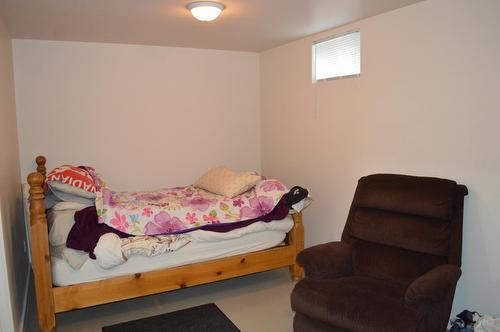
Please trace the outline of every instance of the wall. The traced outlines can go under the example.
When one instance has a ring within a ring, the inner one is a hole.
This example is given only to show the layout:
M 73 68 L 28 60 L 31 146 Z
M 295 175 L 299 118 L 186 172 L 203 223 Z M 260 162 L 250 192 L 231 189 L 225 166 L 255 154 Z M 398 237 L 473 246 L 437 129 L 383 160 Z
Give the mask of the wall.
M 114 44 L 22 40 L 13 40 L 17 109 L 22 179 L 34 168 L 34 157 L 38 154 L 46 154 L 50 168 L 65 163 L 92 165 L 103 174 L 113 188 L 118 190 L 149 189 L 193 183 L 202 173 L 212 167 L 223 164 L 239 169 L 260 170 L 259 67 L 259 55 L 255 53 Z
M 261 103 L 262 167 L 264 175 L 283 178 L 289 185 L 300 184 L 310 188 L 315 198 L 313 205 L 305 211 L 306 246 L 340 238 L 358 177 L 372 173 L 389 172 L 450 178 L 467 185 L 471 194 L 466 198 L 464 226 L 463 273 L 455 300 L 454 313 L 464 307 L 500 316 L 500 261 L 497 255 L 499 249 L 500 219 L 500 129 L 500 64 L 500 19 L 500 0 L 429 0 L 290 43 L 264 52 L 261 56 Z M 341 79 L 311 84 L 311 44 L 316 40 L 355 28 L 361 28 L 362 74 L 356 78 Z
M 19 155 L 18 150 L 13 73 L 11 39 L 1 16 L 0 18 L 0 162 L 0 331 L 17 331 L 21 329 L 25 310 L 29 268 L 28 258 L 25 249 L 25 231 L 22 206 Z

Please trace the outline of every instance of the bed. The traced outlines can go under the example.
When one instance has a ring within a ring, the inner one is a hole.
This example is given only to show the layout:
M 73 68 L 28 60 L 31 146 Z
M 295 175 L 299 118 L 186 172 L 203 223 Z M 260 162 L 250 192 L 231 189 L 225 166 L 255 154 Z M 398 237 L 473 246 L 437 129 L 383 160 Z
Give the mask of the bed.
M 295 213 L 290 216 L 293 226 L 285 236 L 277 232 L 258 233 L 251 236 L 253 245 L 248 246 L 248 241 L 235 241 L 229 250 L 215 245 L 202 256 L 187 261 L 184 257 L 192 257 L 188 251 L 196 249 L 191 247 L 183 248 L 167 263 L 159 258 L 147 258 L 148 269 L 138 274 L 129 268 L 123 267 L 110 273 L 99 273 L 91 266 L 85 268 L 85 272 L 72 276 L 70 271 L 64 272 L 65 265 L 52 258 L 49 251 L 48 229 L 43 186 L 46 174 L 46 158 L 39 155 L 36 159 L 37 171 L 28 175 L 31 245 L 32 263 L 34 274 L 39 326 L 42 331 L 55 331 L 56 325 L 55 314 L 102 304 L 169 291 L 274 269 L 289 267 L 292 279 L 297 280 L 301 278 L 303 271 L 295 262 L 295 257 L 304 247 L 304 232 L 301 213 Z M 53 272 L 56 277 L 53 283 Z

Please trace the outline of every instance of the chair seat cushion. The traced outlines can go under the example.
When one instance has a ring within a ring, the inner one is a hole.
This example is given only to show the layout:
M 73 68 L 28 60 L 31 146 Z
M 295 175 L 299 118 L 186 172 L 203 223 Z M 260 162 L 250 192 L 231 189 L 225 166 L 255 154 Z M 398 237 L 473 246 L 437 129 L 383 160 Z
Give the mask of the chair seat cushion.
M 378 279 L 361 276 L 351 276 L 334 279 L 319 279 L 305 278 L 296 285 L 292 293 L 291 302 L 293 310 L 309 317 L 337 327 L 351 331 L 416 331 L 422 316 L 416 309 L 406 306 L 404 302 L 405 287 Z

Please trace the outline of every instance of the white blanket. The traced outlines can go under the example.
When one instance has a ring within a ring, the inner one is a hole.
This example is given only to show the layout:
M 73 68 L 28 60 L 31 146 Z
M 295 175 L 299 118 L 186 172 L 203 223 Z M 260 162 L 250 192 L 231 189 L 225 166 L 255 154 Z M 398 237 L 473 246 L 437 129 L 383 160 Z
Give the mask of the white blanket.
M 131 255 L 139 255 L 152 257 L 177 250 L 190 242 L 186 236 L 180 235 L 139 236 L 126 238 L 122 239 L 117 235 L 113 233 L 108 233 L 101 236 L 94 250 L 97 262 L 102 268 L 107 269 L 117 266 L 126 262 Z
M 278 221 L 266 222 L 256 222 L 249 225 L 245 227 L 240 228 L 224 233 L 215 232 L 199 230 L 193 231 L 187 234 L 192 242 L 217 242 L 229 239 L 239 238 L 247 234 L 265 231 L 269 230 L 280 231 L 286 233 L 292 229 L 293 225 L 293 220 L 290 218 L 286 218 Z
M 239 238 L 247 234 L 261 232 L 271 230 L 286 233 L 293 227 L 293 221 L 290 217 L 282 220 L 269 222 L 257 222 L 245 227 L 240 228 L 224 233 L 199 230 L 180 235 L 148 236 L 143 236 L 120 239 L 116 234 L 110 233 L 101 236 L 94 251 L 96 257 L 96 261 L 103 269 L 109 269 L 126 262 L 131 255 L 139 255 L 151 257 L 178 250 L 190 242 L 195 242 L 200 243 L 207 242 L 219 242 L 231 239 Z

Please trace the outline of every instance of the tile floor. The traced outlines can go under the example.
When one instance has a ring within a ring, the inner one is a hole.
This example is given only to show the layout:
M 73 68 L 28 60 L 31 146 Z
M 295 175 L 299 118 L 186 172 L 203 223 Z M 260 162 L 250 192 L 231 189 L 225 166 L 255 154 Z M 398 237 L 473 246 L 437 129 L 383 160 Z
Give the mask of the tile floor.
M 294 285 L 287 269 L 280 269 L 214 283 L 131 300 L 97 306 L 56 315 L 57 331 L 62 332 L 101 331 L 102 327 L 122 322 L 160 314 L 212 302 L 216 303 L 223 312 L 244 332 L 265 332 L 269 331 L 276 332 L 292 331 L 292 323 L 293 313 L 290 308 L 290 294 Z M 38 331 L 34 290 L 32 281 L 29 293 L 29 300 L 25 325 L 25 332 Z

